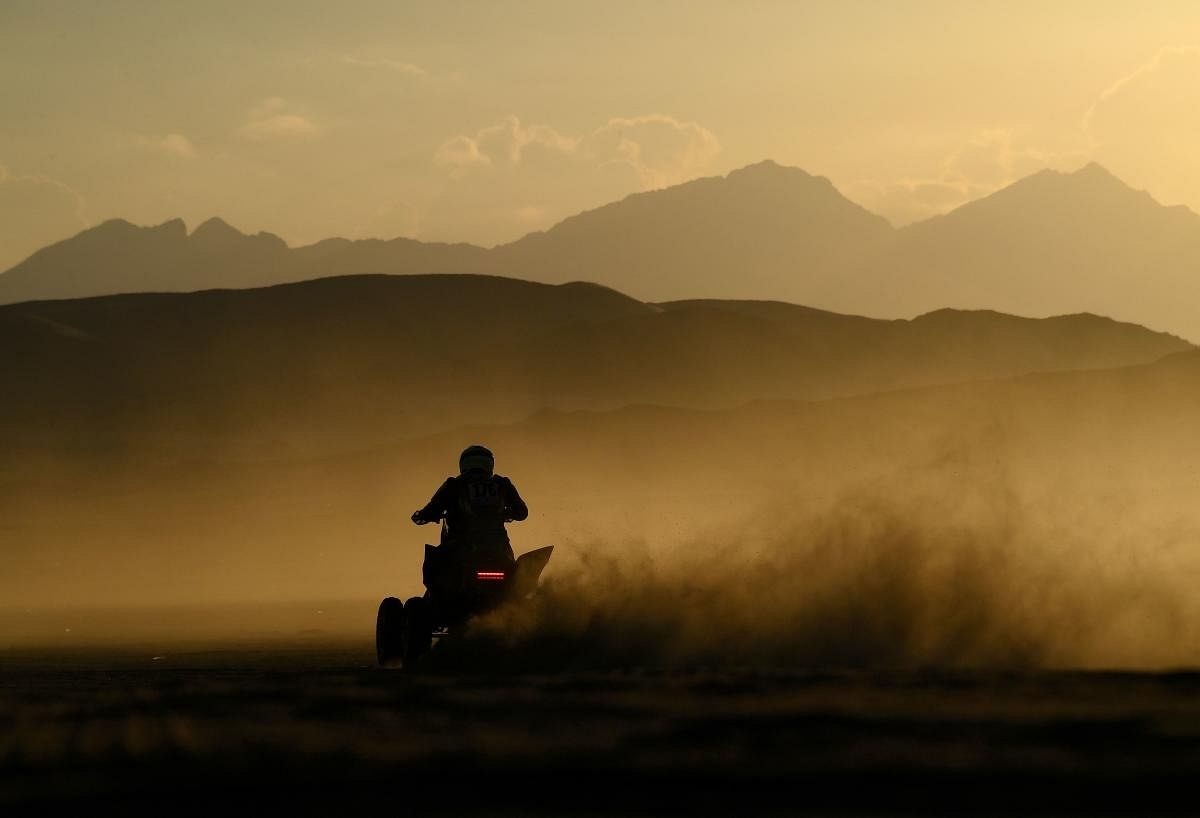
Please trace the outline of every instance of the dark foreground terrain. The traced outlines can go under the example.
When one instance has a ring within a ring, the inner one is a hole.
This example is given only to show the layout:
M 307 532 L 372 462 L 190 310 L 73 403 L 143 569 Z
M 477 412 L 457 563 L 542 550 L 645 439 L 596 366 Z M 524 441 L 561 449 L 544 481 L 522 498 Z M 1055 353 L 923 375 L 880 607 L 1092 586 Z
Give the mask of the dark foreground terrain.
M 376 670 L 364 648 L 292 648 L 180 653 L 176 655 L 0 653 L 0 814 L 220 815 L 249 813 L 562 815 L 751 814 L 1183 814 L 1200 812 L 1200 673 L 713 671 L 664 674 L 641 670 L 530 676 L 437 672 L 414 674 Z

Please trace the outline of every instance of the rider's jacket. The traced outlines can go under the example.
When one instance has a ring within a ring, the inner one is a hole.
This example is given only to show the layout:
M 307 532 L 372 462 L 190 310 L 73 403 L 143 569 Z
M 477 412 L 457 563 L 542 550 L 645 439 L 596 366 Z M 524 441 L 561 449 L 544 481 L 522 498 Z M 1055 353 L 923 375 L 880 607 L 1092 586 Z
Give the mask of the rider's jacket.
M 444 517 L 447 523 L 447 540 L 460 542 L 475 541 L 509 543 L 504 525 L 507 520 L 525 520 L 528 516 L 528 509 L 512 482 L 508 478 L 498 475 L 475 474 L 470 472 L 446 480 L 433 496 L 430 502 L 417 513 L 422 520 L 432 523 Z

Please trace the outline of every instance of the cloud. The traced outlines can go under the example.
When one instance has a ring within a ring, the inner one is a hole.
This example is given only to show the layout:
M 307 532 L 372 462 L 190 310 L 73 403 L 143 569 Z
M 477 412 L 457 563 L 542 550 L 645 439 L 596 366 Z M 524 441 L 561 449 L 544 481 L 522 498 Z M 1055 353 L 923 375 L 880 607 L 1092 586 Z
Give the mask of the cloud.
M 0 271 L 8 269 L 45 245 L 61 240 L 90 226 L 86 201 L 82 195 L 64 182 L 42 175 L 19 175 L 0 164 Z
M 997 189 L 1044 167 L 1051 157 L 1044 152 L 1033 147 L 1018 145 L 1013 129 L 993 129 L 979 132 L 945 160 L 942 169 L 942 178 L 966 185 Z
M 277 139 L 309 136 L 317 133 L 318 129 L 308 118 L 295 114 L 281 114 L 248 123 L 239 130 L 239 134 L 245 139 L 252 141 L 265 141 Z
M 237 130 L 237 135 L 246 141 L 261 142 L 301 139 L 314 136 L 321 130 L 312 120 L 305 116 L 291 111 L 288 102 L 280 97 L 271 97 L 264 100 L 251 110 L 248 121 Z
M 510 116 L 498 124 L 486 127 L 469 136 L 459 135 L 447 140 L 434 153 L 434 164 L 459 170 L 476 166 L 503 166 L 514 167 L 522 163 L 528 152 L 542 150 L 565 156 L 574 155 L 579 141 L 562 135 L 552 128 L 542 125 L 524 126 L 516 116 Z
M 688 180 L 703 172 L 721 151 L 721 144 L 712 132 L 695 122 L 683 122 L 660 113 L 632 118 L 614 118 L 591 134 L 584 142 L 583 151 L 604 163 L 623 163 L 633 169 L 641 181 L 643 189 L 658 188 Z
M 1085 113 L 1081 123 L 1093 156 L 1123 178 L 1170 203 L 1187 203 L 1200 210 L 1200 100 L 1200 47 L 1163 47 L 1149 60 L 1105 89 Z
M 1167 46 L 1161 49 L 1148 61 L 1129 74 L 1119 79 L 1106 89 L 1084 115 L 1083 128 L 1095 145 L 1103 144 L 1104 130 L 1113 124 L 1111 119 L 1122 108 L 1140 107 L 1143 115 L 1165 107 L 1170 108 L 1175 115 L 1188 112 L 1178 109 L 1182 105 L 1194 104 L 1200 80 L 1200 47 Z
M 943 159 L 937 172 L 928 175 L 883 181 L 870 179 L 855 181 L 846 186 L 844 191 L 848 197 L 899 225 L 915 222 L 946 212 L 973 200 L 987 195 L 1047 166 L 1069 160 L 1068 155 L 1052 153 L 1024 144 L 1013 129 L 986 129 L 975 133 Z
M 194 144 L 183 134 L 171 133 L 161 137 L 150 137 L 139 135 L 136 140 L 140 146 L 148 150 L 176 159 L 188 160 L 196 158 L 197 154 Z
M 490 165 L 492 160 L 480 150 L 478 142 L 473 138 L 459 135 L 443 143 L 434 153 L 434 163 L 439 166 L 461 169 L 476 165 Z
M 369 59 L 356 57 L 349 55 L 342 55 L 339 60 L 345 64 L 361 68 L 382 69 L 417 78 L 428 76 L 428 72 L 419 66 L 412 63 L 386 58 Z
M 454 135 L 440 144 L 432 154 L 433 165 L 446 173 L 444 187 L 422 218 L 421 238 L 459 241 L 467 235 L 485 243 L 507 242 L 533 230 L 544 229 L 564 217 L 623 197 L 631 193 L 681 182 L 703 174 L 721 149 L 715 134 L 697 123 L 677 120 L 662 114 L 610 119 L 592 130 L 572 135 L 544 123 L 527 124 L 514 115 L 470 133 Z
M 161 150 L 169 155 L 185 159 L 190 159 L 196 157 L 196 151 L 192 142 L 184 135 L 172 133 L 168 134 L 159 141 L 158 145 Z
M 444 142 L 434 153 L 434 164 L 460 171 L 474 167 L 516 167 L 542 161 L 559 162 L 565 158 L 591 169 L 623 164 L 634 172 L 642 189 L 656 188 L 688 180 L 703 172 L 722 149 L 713 132 L 694 122 L 682 122 L 661 113 L 630 118 L 614 118 L 590 133 L 579 137 L 568 136 L 547 125 L 525 125 L 514 115 L 501 122 L 484 128 L 471 135 L 458 135 Z

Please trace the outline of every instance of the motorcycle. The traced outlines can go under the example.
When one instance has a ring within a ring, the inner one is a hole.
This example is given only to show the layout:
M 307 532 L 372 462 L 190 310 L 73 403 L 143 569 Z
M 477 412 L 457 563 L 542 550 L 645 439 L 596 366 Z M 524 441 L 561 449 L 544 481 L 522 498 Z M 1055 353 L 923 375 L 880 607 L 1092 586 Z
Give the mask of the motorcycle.
M 447 542 L 446 523 L 442 520 L 441 545 L 426 544 L 423 571 L 424 594 L 402 602 L 398 597 L 386 597 L 379 606 L 376 625 L 376 651 L 380 667 L 412 669 L 433 647 L 435 642 L 461 629 L 471 618 L 491 611 L 503 604 L 527 599 L 536 592 L 540 576 L 551 556 L 553 545 L 539 548 L 514 558 L 510 548 L 499 549 L 475 543 Z

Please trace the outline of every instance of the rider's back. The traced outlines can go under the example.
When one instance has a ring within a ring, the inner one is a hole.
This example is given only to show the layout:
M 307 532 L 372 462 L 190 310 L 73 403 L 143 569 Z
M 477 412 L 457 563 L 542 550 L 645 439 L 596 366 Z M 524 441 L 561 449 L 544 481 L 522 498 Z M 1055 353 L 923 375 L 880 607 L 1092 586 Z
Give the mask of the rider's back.
M 512 553 L 505 527 L 505 522 L 525 520 L 529 510 L 510 479 L 494 473 L 494 456 L 485 446 L 473 445 L 464 450 L 459 459 L 459 475 L 447 479 L 438 490 L 428 504 L 413 514 L 413 521 L 421 524 L 446 520 L 442 544 L 452 546 L 451 551 L 460 554 L 477 550 L 506 552 L 511 559 Z
M 509 544 L 504 522 L 511 520 L 524 520 L 528 515 L 527 508 L 511 481 L 503 476 L 478 473 L 467 473 L 448 478 L 437 491 L 429 504 L 419 512 L 425 519 L 445 518 L 447 525 L 446 541 L 484 545 L 496 543 Z

